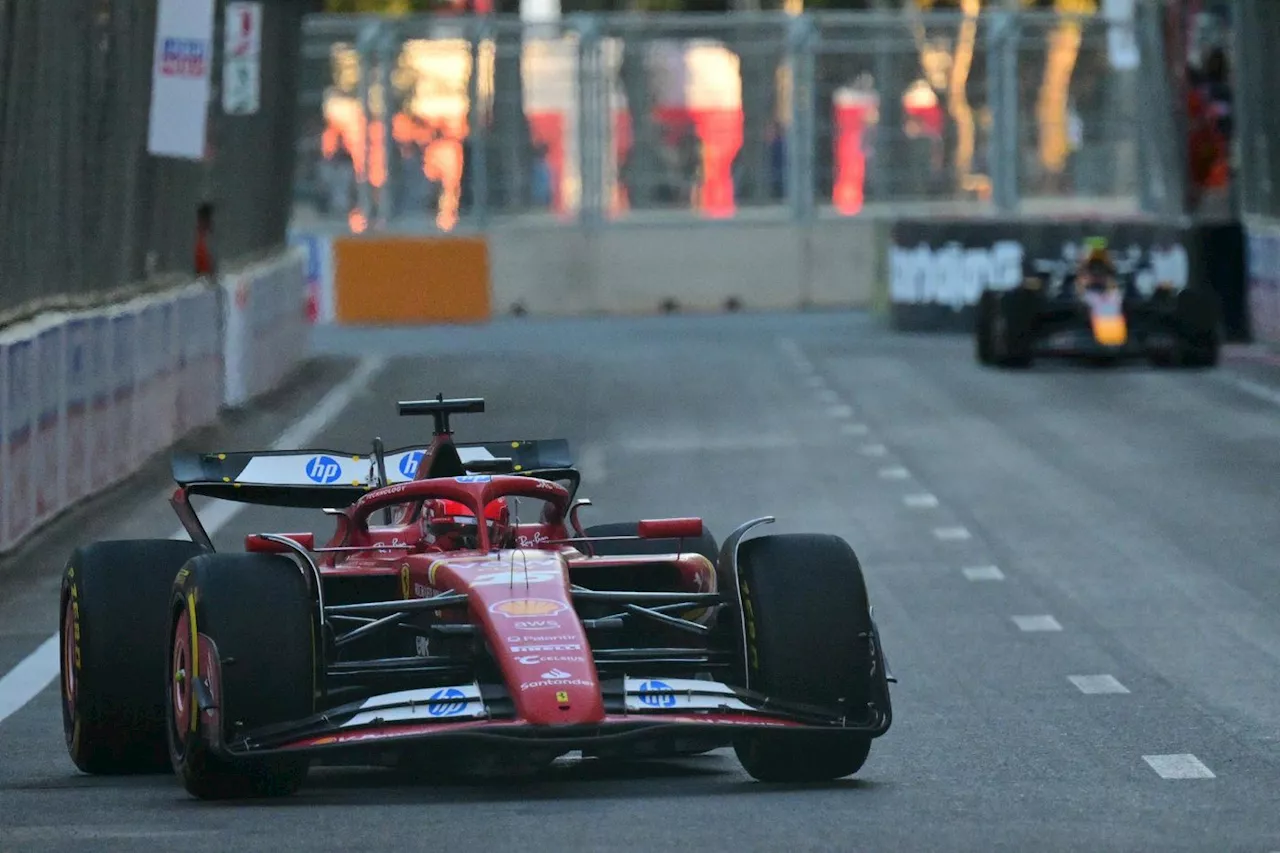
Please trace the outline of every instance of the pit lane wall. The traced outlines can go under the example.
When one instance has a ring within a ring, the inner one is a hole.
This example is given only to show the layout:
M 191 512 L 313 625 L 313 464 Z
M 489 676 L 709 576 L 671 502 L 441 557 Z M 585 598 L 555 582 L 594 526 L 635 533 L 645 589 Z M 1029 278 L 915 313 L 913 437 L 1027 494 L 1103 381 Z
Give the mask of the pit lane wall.
M 136 472 L 153 456 L 194 430 L 214 423 L 223 408 L 238 406 L 274 388 L 306 356 L 308 328 L 305 252 L 295 249 L 220 277 L 219 283 L 191 282 L 168 291 L 92 310 L 45 314 L 24 323 L 0 329 L 0 554 L 12 550 L 36 529 L 76 503 Z
M 319 323 L 371 325 L 477 322 L 508 315 L 565 316 L 769 310 L 815 307 L 864 308 L 875 305 L 884 279 L 884 243 L 889 221 L 879 216 L 798 223 L 771 221 L 688 221 L 681 219 L 586 228 L 559 223 L 501 225 L 479 234 L 450 236 L 392 235 L 344 236 L 298 229 L 291 239 L 307 253 L 311 303 Z

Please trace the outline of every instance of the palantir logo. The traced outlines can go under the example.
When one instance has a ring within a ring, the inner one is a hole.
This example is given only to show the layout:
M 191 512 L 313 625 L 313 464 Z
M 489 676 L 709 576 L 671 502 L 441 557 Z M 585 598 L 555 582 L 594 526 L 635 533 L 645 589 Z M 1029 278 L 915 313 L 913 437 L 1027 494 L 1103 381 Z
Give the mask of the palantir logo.
M 419 466 L 425 454 L 423 450 L 415 450 L 403 456 L 399 464 L 399 471 L 404 478 L 412 479 L 416 474 Z
M 674 707 L 676 703 L 676 697 L 673 688 L 665 682 L 656 680 L 642 682 L 639 688 L 639 697 L 641 702 L 648 706 L 658 708 L 667 708 Z
M 439 717 L 454 716 L 460 714 L 466 709 L 467 701 L 465 694 L 456 688 L 443 688 L 434 692 L 430 697 L 429 712 L 431 716 Z
M 329 456 L 317 456 L 312 458 L 307 462 L 305 470 L 307 477 L 314 482 L 323 485 L 334 483 L 340 478 L 342 470 L 339 462 Z

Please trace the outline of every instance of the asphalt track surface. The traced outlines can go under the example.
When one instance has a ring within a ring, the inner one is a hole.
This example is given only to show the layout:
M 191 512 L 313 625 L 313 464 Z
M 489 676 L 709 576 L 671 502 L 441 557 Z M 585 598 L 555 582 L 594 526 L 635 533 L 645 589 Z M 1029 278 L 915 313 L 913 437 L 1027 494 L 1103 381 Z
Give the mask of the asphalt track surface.
M 1011 374 L 978 368 L 966 339 L 892 335 L 864 316 L 841 314 L 500 323 L 479 329 L 343 331 L 322 341 L 327 356 L 270 405 L 202 438 L 221 447 L 266 446 L 353 366 L 352 353 L 380 353 L 387 361 L 309 445 L 362 451 L 376 433 L 393 445 L 420 440 L 429 424 L 395 417 L 394 400 L 436 394 L 485 396 L 489 413 L 456 418 L 461 440 L 565 436 L 578 451 L 594 521 L 700 513 L 720 538 L 745 519 L 773 513 L 779 521 L 763 532 L 830 531 L 848 538 L 862 558 L 897 684 L 894 722 L 857 778 L 797 789 L 753 783 L 727 750 L 692 759 L 622 766 L 570 760 L 531 780 L 405 784 L 383 772 L 319 769 L 301 793 L 285 801 L 207 805 L 190 799 L 170 776 L 112 779 L 81 776 L 65 755 L 55 685 L 0 722 L 0 850 L 374 850 L 577 851 L 615 849 L 998 851 L 1280 851 L 1280 524 L 1280 368 L 1248 362 L 1205 373 L 1051 366 Z M 72 545 L 96 537 L 171 536 L 176 524 L 161 498 L 165 471 L 157 469 L 45 533 L 36 552 L 11 562 L 0 577 L 0 673 L 6 673 L 56 630 L 56 577 Z M 323 518 L 252 507 L 229 519 L 214 539 L 230 549 L 249 531 L 324 529 Z

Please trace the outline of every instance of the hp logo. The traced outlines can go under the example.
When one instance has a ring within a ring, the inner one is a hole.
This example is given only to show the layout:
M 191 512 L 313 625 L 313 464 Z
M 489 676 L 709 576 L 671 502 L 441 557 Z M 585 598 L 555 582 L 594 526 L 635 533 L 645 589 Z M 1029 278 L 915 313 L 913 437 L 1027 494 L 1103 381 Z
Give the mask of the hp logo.
M 463 712 L 467 706 L 467 700 L 463 692 L 455 688 L 444 688 L 436 691 L 430 696 L 429 715 L 437 717 L 455 716 Z
M 676 697 L 673 688 L 667 683 L 656 680 L 642 682 L 639 688 L 639 697 L 641 702 L 648 706 L 658 708 L 670 708 L 676 705 Z
M 306 476 L 313 482 L 324 485 L 331 484 L 339 480 L 341 476 L 342 470 L 340 463 L 328 456 L 319 456 L 311 458 L 307 463 L 305 470 Z
M 399 471 L 405 478 L 412 479 L 415 475 L 420 464 L 425 454 L 423 450 L 415 450 L 403 456 L 399 465 Z

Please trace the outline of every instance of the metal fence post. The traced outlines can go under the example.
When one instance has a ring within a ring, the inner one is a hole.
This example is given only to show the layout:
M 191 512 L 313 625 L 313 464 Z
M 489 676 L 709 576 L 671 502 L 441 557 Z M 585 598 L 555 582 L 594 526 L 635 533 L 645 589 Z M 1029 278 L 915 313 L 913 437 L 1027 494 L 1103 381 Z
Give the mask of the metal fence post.
M 1018 209 L 1020 198 L 1019 188 L 1021 147 L 1019 143 L 1020 127 L 1018 40 L 1020 28 L 1016 13 L 1002 10 L 987 12 L 990 29 L 987 53 L 987 82 L 992 112 L 992 127 L 988 142 L 993 202 L 998 211 L 1012 213 Z
M 602 223 L 607 205 L 605 195 L 606 173 L 604 166 L 604 149 L 608 136 L 608 111 L 607 82 L 601 57 L 601 28 L 596 15 L 581 14 L 573 16 L 572 25 L 578 38 L 576 87 L 578 98 L 577 133 L 579 146 L 579 222 L 588 227 L 596 227 Z
M 792 70 L 791 81 L 791 124 L 787 137 L 787 183 L 785 195 L 789 203 L 793 218 L 801 223 L 811 220 L 815 210 L 814 157 L 816 142 L 816 97 L 814 89 L 815 71 L 815 54 L 820 36 L 813 18 L 808 14 L 799 14 L 789 22 L 787 46 L 788 60 Z

